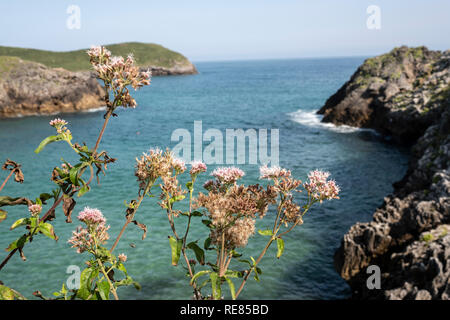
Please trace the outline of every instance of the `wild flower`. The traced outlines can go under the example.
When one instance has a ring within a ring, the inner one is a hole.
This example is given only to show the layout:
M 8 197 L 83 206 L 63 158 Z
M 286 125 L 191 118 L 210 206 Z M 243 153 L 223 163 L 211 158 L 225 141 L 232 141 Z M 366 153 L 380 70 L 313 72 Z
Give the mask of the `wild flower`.
M 50 126 L 54 127 L 57 131 L 58 133 L 62 133 L 64 131 L 68 132 L 70 135 L 70 131 L 65 127 L 68 123 L 68 122 L 64 120 L 59 118 L 55 118 L 49 122 Z
M 118 255 L 118 259 L 122 262 L 126 262 L 127 260 L 127 255 L 126 255 L 122 253 Z
M 32 216 L 37 216 L 41 213 L 42 209 L 42 206 L 39 204 L 32 204 L 34 205 L 30 205 L 28 208 L 29 211 Z
M 140 159 L 136 158 L 135 175 L 140 183 L 140 187 L 144 188 L 147 183 L 153 183 L 160 177 L 170 176 L 173 164 L 172 160 L 173 158 L 172 153 L 167 150 L 164 153 L 161 149 L 157 148 L 156 149 L 152 149 L 147 153 L 143 154 Z
M 275 179 L 283 177 L 290 177 L 292 173 L 288 170 L 281 168 L 277 166 L 271 167 L 269 167 L 266 165 L 260 167 L 260 179 Z
M 178 174 L 182 173 L 186 170 L 186 166 L 184 161 L 180 159 L 176 158 L 173 158 L 172 161 L 172 166 L 176 172 Z
M 127 87 L 130 86 L 136 90 L 146 85 L 150 85 L 151 74 L 150 70 L 144 71 L 140 71 L 139 67 L 135 65 L 135 61 L 132 55 L 128 55 L 126 59 L 120 56 L 111 56 L 111 53 L 105 47 L 92 47 L 88 52 L 93 69 L 97 72 L 97 76 L 104 81 L 106 85 L 111 87 L 112 91 L 116 94 L 114 108 L 119 106 L 135 108 L 137 105 L 136 101 L 131 96 Z
M 195 176 L 201 173 L 206 172 L 207 168 L 206 164 L 200 161 L 193 161 L 192 163 L 191 161 L 191 165 L 190 174 L 191 176 Z
M 77 248 L 77 253 L 82 253 L 85 251 L 95 254 L 98 247 L 106 243 L 109 238 L 108 230 L 110 226 L 105 226 L 106 220 L 100 210 L 87 207 L 78 214 L 78 219 L 86 224 L 86 227 L 79 226 L 76 230 L 72 232 L 72 237 L 68 241 L 68 243 L 72 244 L 72 248 Z
M 321 202 L 324 200 L 339 199 L 338 195 L 340 191 L 340 189 L 336 184 L 334 180 L 327 180 L 330 175 L 330 172 L 325 172 L 318 170 L 314 170 L 309 173 L 308 176 L 309 181 L 304 184 L 304 188 L 308 191 L 308 193 L 312 198 Z
M 93 209 L 85 206 L 84 210 L 79 213 L 78 218 L 81 221 L 87 224 L 88 225 L 94 225 L 103 224 L 107 221 L 106 220 L 101 211 L 97 209 Z
M 216 169 L 210 174 L 213 176 L 222 183 L 227 184 L 232 184 L 234 183 L 245 175 L 244 171 L 238 168 L 234 167 L 221 167 Z
M 195 202 L 194 208 L 203 207 L 207 209 L 207 215 L 210 219 L 212 224 L 215 228 L 211 230 L 210 236 L 213 244 L 219 244 L 222 240 L 221 236 L 225 236 L 225 247 L 232 250 L 236 247 L 240 247 L 245 246 L 249 238 L 254 232 L 254 227 L 255 219 L 258 214 L 261 218 L 265 214 L 269 205 L 275 202 L 276 194 L 270 186 L 265 190 L 259 185 L 245 187 L 241 185 L 240 186 L 234 185 L 226 192 L 211 191 L 207 196 L 201 192 Z
M 182 189 L 178 181 L 176 176 L 163 176 L 161 178 L 163 183 L 159 185 L 162 191 L 159 198 L 161 199 L 160 206 L 164 209 L 169 209 L 172 207 L 172 203 L 176 200 L 177 201 L 181 200 L 188 191 Z

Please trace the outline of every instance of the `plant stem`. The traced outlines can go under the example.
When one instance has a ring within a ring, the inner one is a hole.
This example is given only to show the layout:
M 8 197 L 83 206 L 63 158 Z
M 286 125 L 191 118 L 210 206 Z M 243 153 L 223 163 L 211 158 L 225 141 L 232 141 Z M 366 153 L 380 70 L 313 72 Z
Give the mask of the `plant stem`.
M 61 201 L 63 197 L 61 196 L 46 213 L 40 220 L 41 221 L 46 221 L 47 219 L 50 215 L 53 210 L 58 206 Z M 12 250 L 8 255 L 2 262 L 0 265 L 0 271 L 1 271 L 3 267 L 7 264 L 10 259 L 18 250 L 18 248 Z
M 244 286 L 250 275 L 257 265 L 261 260 L 266 253 L 268 249 L 272 243 L 275 239 L 275 236 L 272 236 L 259 256 L 255 263 L 252 267 L 246 274 L 237 292 L 236 291 L 235 299 L 237 299 L 237 298 L 243 289 Z
M 272 236 L 250 270 L 247 273 L 244 277 L 243 281 L 240 286 L 235 296 L 236 300 L 243 288 L 251 273 L 256 267 L 258 263 L 259 263 L 266 253 L 268 249 L 274 240 L 292 231 L 294 227 L 300 223 L 301 219 L 308 211 L 314 202 L 309 201 L 305 210 L 301 215 L 290 228 L 286 231 L 277 236 L 277 234 L 281 226 L 281 221 L 278 225 L 278 219 L 280 215 L 281 210 L 283 206 L 283 202 L 281 202 L 278 211 L 277 218 L 274 224 L 273 234 Z
M 104 275 L 110 286 L 112 292 L 114 296 L 115 300 L 119 300 L 116 290 L 111 282 L 105 269 L 100 259 L 97 258 L 97 260 L 101 268 L 102 272 Z
M 111 253 L 114 250 L 123 234 L 128 224 L 132 222 L 135 215 L 140 206 L 141 203 L 153 184 L 153 182 L 149 181 L 146 186 L 145 190 L 139 198 L 138 203 L 134 206 L 133 211 L 133 213 L 126 218 L 126 221 L 121 230 L 113 245 L 110 250 Z
M 101 140 L 105 131 L 106 127 L 113 112 L 113 110 L 112 108 L 108 108 L 108 110 L 105 116 L 105 120 L 103 124 L 102 128 L 99 135 L 92 153 L 95 154 L 99 146 Z
M 14 170 L 11 170 L 10 174 L 9 174 L 0 187 L 0 191 L 3 189 L 7 182 L 13 174 L 14 172 Z

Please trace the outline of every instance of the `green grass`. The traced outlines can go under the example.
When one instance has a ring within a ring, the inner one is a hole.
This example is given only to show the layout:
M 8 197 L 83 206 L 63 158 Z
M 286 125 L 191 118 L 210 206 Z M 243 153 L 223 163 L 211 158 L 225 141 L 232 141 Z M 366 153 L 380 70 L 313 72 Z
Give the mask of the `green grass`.
M 91 66 L 85 49 L 65 52 L 59 52 L 11 47 L 0 46 L 0 56 L 9 56 L 18 57 L 22 59 L 41 63 L 49 67 L 60 67 L 72 71 L 77 71 L 90 70 Z M 186 65 L 190 62 L 181 54 L 170 50 L 160 45 L 134 42 L 117 44 L 107 45 L 105 46 L 115 55 L 127 56 L 129 53 L 133 53 L 136 61 L 139 66 L 173 67 L 175 63 Z M 0 71 L 3 69 L 0 64 Z
M 4 57 L 0 57 L 0 75 L 8 73 L 16 67 L 20 62 L 19 58 L 15 57 L 10 57 L 6 56 Z

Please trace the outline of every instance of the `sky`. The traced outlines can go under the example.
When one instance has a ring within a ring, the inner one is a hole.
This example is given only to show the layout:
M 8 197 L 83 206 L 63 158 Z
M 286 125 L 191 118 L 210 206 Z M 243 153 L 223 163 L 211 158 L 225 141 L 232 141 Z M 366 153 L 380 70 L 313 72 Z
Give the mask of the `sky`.
M 93 45 L 134 41 L 156 43 L 181 53 L 193 61 L 297 58 L 308 57 L 365 56 L 381 54 L 401 45 L 417 46 L 424 45 L 431 49 L 442 50 L 450 49 L 450 0 L 444 0 L 370 0 L 226 0 L 129 0 L 125 1 L 83 0 L 20 0 L 8 1 L 4 0 L 0 2 L 1 24 L 0 45 L 64 51 L 87 48 Z M 74 11 L 68 12 L 70 5 L 79 8 L 79 21 Z M 380 9 L 374 17 L 374 11 L 367 12 L 368 7 L 375 5 Z M 368 20 L 372 21 L 371 28 L 366 25 Z

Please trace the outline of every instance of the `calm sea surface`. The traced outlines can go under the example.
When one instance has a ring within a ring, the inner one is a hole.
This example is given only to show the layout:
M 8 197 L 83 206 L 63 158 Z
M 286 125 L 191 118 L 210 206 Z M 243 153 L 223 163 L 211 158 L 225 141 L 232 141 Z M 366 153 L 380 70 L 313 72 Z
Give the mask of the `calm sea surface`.
M 349 288 L 333 269 L 333 255 L 343 235 L 355 221 L 369 221 L 374 210 L 382 203 L 383 196 L 392 191 L 392 184 L 405 174 L 408 152 L 383 142 L 374 132 L 322 124 L 314 113 L 351 75 L 362 62 L 364 58 L 339 58 L 266 61 L 216 62 L 196 63 L 200 74 L 191 76 L 155 77 L 151 86 L 134 93 L 139 106 L 134 110 L 120 110 L 118 118 L 112 118 L 100 147 L 119 160 L 108 167 L 107 175 L 101 178 L 101 185 L 95 185 L 92 191 L 79 199 L 74 215 L 87 205 L 101 209 L 111 225 L 110 233 L 113 239 L 124 222 L 124 200 L 136 199 L 137 185 L 134 175 L 134 158 L 151 147 L 174 147 L 177 143 L 171 141 L 171 133 L 178 128 L 185 128 L 193 134 L 194 120 L 202 120 L 203 129 L 216 128 L 225 133 L 225 128 L 262 129 L 278 128 L 280 133 L 279 143 L 280 165 L 291 169 L 294 175 L 304 180 L 309 171 L 316 168 L 330 171 L 342 189 L 341 198 L 317 206 L 306 216 L 304 224 L 286 237 L 286 251 L 280 260 L 274 259 L 276 249 L 272 248 L 261 264 L 263 271 L 261 283 L 250 281 L 241 297 L 249 299 L 340 299 L 349 295 Z M 166 217 L 154 201 L 148 200 L 142 205 L 136 219 L 149 227 L 148 237 L 142 242 L 140 229 L 130 225 L 115 252 L 128 254 L 128 272 L 143 286 L 141 292 L 131 288 L 120 288 L 119 295 L 126 299 L 175 299 L 190 298 L 191 291 L 182 269 L 170 266 L 170 250 L 167 238 L 170 232 Z M 60 163 L 60 157 L 75 164 L 76 158 L 62 142 L 50 145 L 38 156 L 32 152 L 43 138 L 54 133 L 48 122 L 53 116 L 4 120 L 0 120 L 0 161 L 10 158 L 22 164 L 25 177 L 23 186 L 10 182 L 0 195 L 35 197 L 53 187 L 49 179 L 52 168 Z M 66 244 L 71 232 L 79 223 L 67 224 L 59 209 L 54 224 L 60 239 L 57 243 L 41 235 L 25 247 L 26 262 L 21 261 L 17 254 L 0 273 L 0 280 L 29 297 L 36 289 L 47 295 L 60 289 L 63 282 L 67 279 L 66 268 L 70 265 L 82 265 L 88 254 L 79 255 Z M 64 115 L 76 140 L 93 146 L 102 122 L 103 111 Z M 25 207 L 6 208 L 10 217 L 0 225 L 0 245 L 4 248 L 22 234 L 22 230 L 8 231 L 13 221 L 28 214 Z M 264 245 L 265 238 L 256 234 L 251 240 L 246 253 L 257 255 Z M 257 183 L 258 165 L 241 165 L 246 172 L 245 183 Z M 193 228 L 191 239 L 205 238 L 206 227 L 197 225 Z M 256 222 L 261 230 L 268 223 L 269 219 Z M 5 178 L 5 172 L 0 172 L 0 178 Z M 1 260 L 7 253 L 2 250 Z

